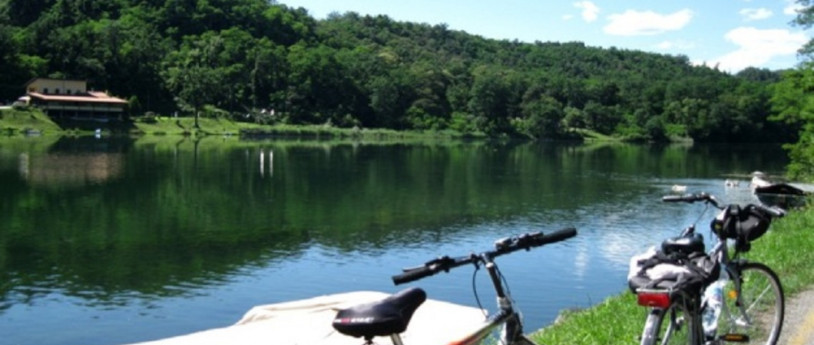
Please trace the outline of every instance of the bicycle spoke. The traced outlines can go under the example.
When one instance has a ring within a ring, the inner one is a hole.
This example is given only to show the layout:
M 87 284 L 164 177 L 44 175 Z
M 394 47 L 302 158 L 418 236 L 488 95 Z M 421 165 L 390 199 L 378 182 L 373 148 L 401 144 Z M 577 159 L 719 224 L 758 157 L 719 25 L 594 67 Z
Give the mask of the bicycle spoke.
M 750 304 L 746 309 L 746 313 L 748 316 L 756 305 L 761 301 L 762 301 L 764 296 L 772 287 L 771 285 L 767 285 L 760 293 L 755 299 L 753 303 Z
M 757 263 L 749 263 L 742 266 L 739 273 L 741 280 L 740 292 L 734 292 L 735 285 L 730 283 L 729 288 L 733 294 L 725 298 L 727 306 L 723 309 L 729 315 L 719 320 L 719 334 L 729 333 L 749 336 L 751 344 L 774 345 L 778 339 L 782 324 L 784 310 L 782 288 L 774 273 L 767 266 Z

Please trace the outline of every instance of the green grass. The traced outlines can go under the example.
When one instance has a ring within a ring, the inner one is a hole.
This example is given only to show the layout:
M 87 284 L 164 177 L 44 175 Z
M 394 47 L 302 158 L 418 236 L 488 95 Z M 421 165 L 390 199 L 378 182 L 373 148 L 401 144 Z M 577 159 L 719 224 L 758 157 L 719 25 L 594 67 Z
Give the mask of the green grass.
M 247 135 L 262 138 L 302 138 L 306 139 L 405 140 L 487 138 L 482 134 L 465 134 L 449 130 L 439 131 L 400 131 L 387 129 L 343 128 L 325 125 L 264 125 L 213 118 L 199 118 L 199 127 L 195 127 L 194 117 L 176 117 L 154 116 L 152 117 L 136 117 L 133 121 L 111 123 L 112 127 L 105 129 L 105 132 L 116 132 L 139 136 L 151 135 L 164 136 L 193 136 L 198 137 L 214 135 Z M 81 130 L 62 128 L 38 109 L 30 108 L 22 110 L 14 109 L 0 110 L 0 131 L 10 135 L 18 135 L 30 130 L 51 134 L 72 135 L 93 134 L 93 129 Z M 68 124 L 77 125 L 81 123 Z
M 585 139 L 585 141 L 619 141 L 619 140 L 610 136 L 602 134 L 592 130 L 576 128 L 569 130 L 576 133 Z
M 8 109 L 0 110 L 0 132 L 11 134 L 18 134 L 33 130 L 38 131 L 42 134 L 56 134 L 63 130 L 47 116 L 40 111 L 32 108 L 23 109 Z
M 338 139 L 343 138 L 366 139 L 416 139 L 439 138 L 463 138 L 462 134 L 450 131 L 400 131 L 385 129 L 374 129 L 342 128 L 324 125 L 289 125 L 285 124 L 271 125 L 262 125 L 217 119 L 199 118 L 199 128 L 195 128 L 193 118 L 187 117 L 174 118 L 170 117 L 156 117 L 149 121 L 139 120 L 134 122 L 134 134 L 179 135 L 221 135 L 225 134 L 253 136 L 259 138 L 273 137 L 278 138 Z
M 482 134 L 463 134 L 452 130 L 437 131 L 398 130 L 386 129 L 350 128 L 344 128 L 322 125 L 292 125 L 281 124 L 277 125 L 258 127 L 244 131 L 244 133 L 261 137 L 284 137 L 305 138 L 328 139 L 339 139 L 343 138 L 389 140 L 390 139 L 405 140 L 414 139 L 442 139 L 487 138 Z
M 618 295 L 610 297 L 598 305 L 576 312 L 570 311 L 562 313 L 559 320 L 554 324 L 532 334 L 532 338 L 541 344 L 553 345 L 560 344 L 578 345 L 585 344 L 599 344 L 608 345 L 637 343 L 643 328 L 647 312 L 646 308 L 637 305 L 633 294 L 627 290 Z M 761 262 L 772 268 L 778 275 L 784 288 L 787 299 L 805 289 L 814 287 L 814 247 L 814 209 L 804 209 L 789 213 L 786 217 L 775 221 L 765 235 L 752 243 L 752 250 L 744 256 L 747 260 Z
M 547 327 L 532 334 L 531 338 L 539 344 L 555 345 L 560 344 L 576 345 L 581 344 L 634 344 L 638 342 L 638 338 L 641 333 L 647 313 L 646 309 L 637 305 L 634 294 L 627 292 L 611 297 L 599 304 L 590 308 L 577 311 L 568 311 L 561 313 L 554 325 Z
M 814 228 L 814 207 L 797 212 L 793 212 L 784 218 L 774 223 L 768 233 L 753 243 L 752 250 L 748 254 L 747 258 L 753 261 L 762 262 L 770 267 L 778 274 L 787 296 L 792 295 L 812 286 L 814 282 Z
M 199 118 L 199 128 L 195 128 L 194 123 L 194 118 L 190 117 L 154 117 L 149 120 L 139 118 L 139 119 L 133 122 L 134 128 L 132 131 L 135 134 L 177 135 L 186 135 L 199 134 L 203 135 L 212 134 L 239 134 L 240 130 L 245 129 L 250 129 L 258 127 L 257 125 L 245 123 L 240 123 L 221 119 L 203 118 Z

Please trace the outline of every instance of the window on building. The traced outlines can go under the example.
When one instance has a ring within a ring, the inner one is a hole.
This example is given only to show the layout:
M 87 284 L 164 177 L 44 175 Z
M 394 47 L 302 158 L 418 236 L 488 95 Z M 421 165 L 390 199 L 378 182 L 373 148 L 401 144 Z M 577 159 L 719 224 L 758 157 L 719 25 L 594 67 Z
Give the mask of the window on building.
M 48 88 L 43 88 L 43 92 L 44 94 L 48 94 L 49 92 Z
M 55 94 L 60 94 L 60 89 L 58 88 L 55 89 Z

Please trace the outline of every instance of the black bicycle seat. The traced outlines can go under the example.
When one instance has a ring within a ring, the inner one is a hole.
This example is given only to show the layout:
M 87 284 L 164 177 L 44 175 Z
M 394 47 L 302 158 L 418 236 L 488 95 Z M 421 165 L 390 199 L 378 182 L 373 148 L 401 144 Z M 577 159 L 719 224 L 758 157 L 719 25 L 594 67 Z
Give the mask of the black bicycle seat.
M 662 252 L 667 255 L 675 253 L 687 254 L 696 253 L 705 251 L 705 246 L 702 234 L 695 233 L 689 236 L 681 236 L 668 239 L 662 242 Z
M 338 331 L 343 334 L 355 337 L 363 337 L 368 340 L 376 336 L 385 336 L 404 332 L 414 312 L 426 299 L 426 292 L 420 288 L 415 287 L 403 290 L 380 301 L 355 306 L 340 310 L 333 321 L 333 327 Z

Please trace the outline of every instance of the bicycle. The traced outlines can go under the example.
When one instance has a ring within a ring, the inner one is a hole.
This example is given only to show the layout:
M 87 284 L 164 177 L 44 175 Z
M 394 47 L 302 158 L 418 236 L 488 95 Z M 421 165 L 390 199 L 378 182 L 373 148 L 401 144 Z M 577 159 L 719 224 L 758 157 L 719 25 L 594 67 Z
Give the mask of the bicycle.
M 505 277 L 501 273 L 494 259 L 499 256 L 522 250 L 527 250 L 574 237 L 577 233 L 575 228 L 567 228 L 547 234 L 541 232 L 531 233 L 495 240 L 495 249 L 476 254 L 458 257 L 443 256 L 429 261 L 418 267 L 404 269 L 402 273 L 392 277 L 394 284 L 398 285 L 414 281 L 461 266 L 471 264 L 475 266 L 475 274 L 482 265 L 489 274 L 497 299 L 498 312 L 487 317 L 484 322 L 465 337 L 449 343 L 459 345 L 474 345 L 485 339 L 502 324 L 501 344 L 510 345 L 536 345 L 523 334 L 523 329 L 520 315 L 514 306 Z M 364 338 L 365 345 L 373 345 L 372 339 L 377 336 L 389 337 L 393 345 L 403 345 L 400 333 L 405 331 L 414 312 L 426 300 L 426 291 L 417 287 L 412 287 L 401 291 L 380 301 L 356 306 L 339 311 L 333 322 L 333 328 L 345 335 Z
M 704 193 L 662 197 L 664 202 L 705 202 L 705 213 L 711 205 L 720 211 L 710 225 L 716 241 L 709 253 L 704 253 L 703 237 L 695 232 L 695 223 L 688 227 L 677 237 L 666 240 L 662 243 L 662 250 L 648 260 L 638 261 L 644 270 L 664 263 L 668 264 L 666 271 L 673 271 L 661 278 L 651 279 L 642 276 L 643 269 L 629 280 L 631 290 L 637 294 L 637 304 L 650 308 L 641 337 L 641 345 L 664 344 L 696 344 L 715 345 L 728 342 L 775 345 L 782 329 L 784 314 L 784 295 L 782 286 L 775 272 L 763 263 L 746 261 L 740 255 L 751 250 L 751 242 L 762 236 L 768 229 L 772 218 L 784 216 L 784 210 L 753 204 L 742 207 L 736 204 L 721 206 L 713 195 Z M 734 253 L 730 256 L 729 239 L 734 241 Z

